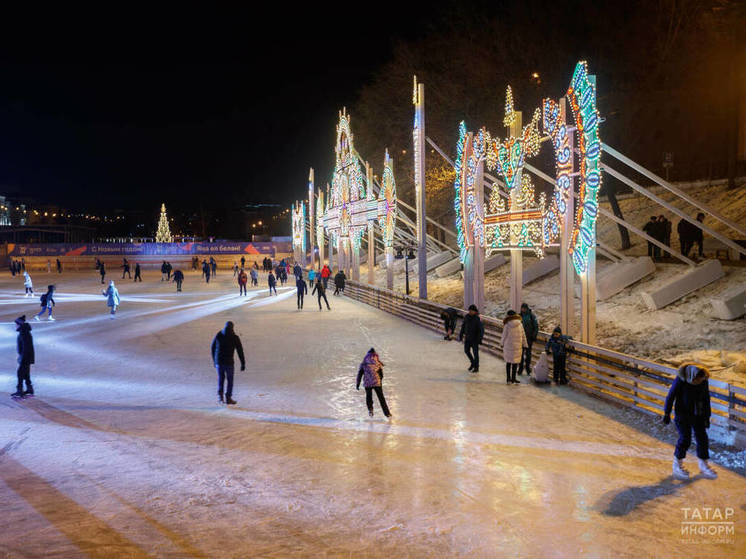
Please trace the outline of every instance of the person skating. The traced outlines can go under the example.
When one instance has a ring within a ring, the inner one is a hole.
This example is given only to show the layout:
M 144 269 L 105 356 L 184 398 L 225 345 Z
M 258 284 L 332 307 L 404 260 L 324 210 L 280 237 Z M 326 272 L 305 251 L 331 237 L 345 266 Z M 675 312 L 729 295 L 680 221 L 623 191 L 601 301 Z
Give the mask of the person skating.
M 268 275 L 269 296 L 270 295 L 271 297 L 273 290 L 275 295 L 277 295 L 276 286 L 276 279 L 271 270 Z
M 320 273 L 324 286 L 325 289 L 328 288 L 328 281 L 331 275 L 331 271 L 327 265 L 324 265 Z
M 380 405 L 384 414 L 387 418 L 391 418 L 391 414 L 386 402 L 382 389 L 383 369 L 383 364 L 380 359 L 374 348 L 369 349 L 359 367 L 356 382 L 356 389 L 359 390 L 362 379 L 366 394 L 366 404 L 370 417 L 374 416 L 372 392 L 375 391 Z M 322 285 L 320 281 L 316 285 Z
M 135 273 L 133 282 L 134 281 L 135 282 L 139 281 L 142 282 L 141 272 L 141 268 L 139 263 L 135 263 Z
M 100 262 L 99 271 L 101 279 L 101 284 L 105 284 L 105 278 L 106 272 L 105 263 L 102 261 Z
M 177 287 L 177 292 L 181 292 L 182 290 L 182 285 L 184 280 L 184 276 L 183 272 L 179 269 L 177 269 L 173 274 L 173 282 L 175 282 Z
M 479 316 L 478 310 L 476 306 L 472 304 L 468 307 L 468 312 L 464 317 L 459 336 L 459 341 L 464 341 L 464 351 L 470 361 L 469 371 L 475 373 L 479 373 L 479 359 L 478 346 L 482 343 L 484 335 L 484 326 Z
M 232 268 L 233 272 L 233 278 L 237 278 L 238 277 L 239 269 L 237 262 L 234 261 L 234 264 Z
M 457 317 L 458 315 L 456 309 L 450 307 L 441 311 L 440 317 L 443 321 L 445 334 L 444 337 L 445 340 L 451 340 L 455 330 Z
M 518 384 L 521 382 L 516 379 L 516 373 L 524 351 L 527 345 L 527 341 L 523 326 L 522 320 L 520 315 L 516 314 L 514 310 L 509 310 L 503 321 L 503 327 L 501 339 L 501 343 L 503 351 L 503 358 L 506 364 L 506 384 Z
M 168 269 L 165 259 L 162 263 L 161 268 L 161 272 L 162 276 L 161 281 L 166 281 L 166 278 Z
M 242 256 L 240 260 L 241 264 L 241 269 L 245 269 L 245 263 L 246 261 L 244 256 Z
M 250 268 L 250 272 L 251 282 L 252 286 L 258 286 L 258 271 L 256 267 Z M 256 266 L 256 262 L 255 265 Z
M 205 278 L 205 282 L 209 284 L 211 275 L 211 268 L 207 261 L 203 261 L 203 273 Z
M 235 363 L 234 360 L 234 351 L 238 354 L 239 359 L 241 363 L 241 371 L 245 371 L 245 360 L 242 345 L 239 337 L 235 334 L 233 322 L 228 321 L 223 329 L 218 332 L 214 338 L 211 345 L 211 355 L 218 374 L 218 397 L 220 402 L 223 403 L 223 397 L 225 393 L 225 403 L 231 405 L 237 404 L 232 398 Z
M 248 278 L 246 273 L 242 268 L 238 274 L 239 296 L 247 295 L 247 286 Z
M 17 335 L 17 351 L 18 355 L 17 362 L 18 363 L 16 392 L 11 396 L 15 398 L 20 398 L 34 395 L 34 389 L 31 381 L 30 370 L 31 365 L 35 363 L 35 358 L 33 340 L 31 333 L 31 326 L 26 321 L 25 314 L 15 319 Z M 25 391 L 23 390 L 24 382 L 26 387 Z
M 344 272 L 340 269 L 335 276 L 334 279 L 335 288 L 334 295 L 338 295 L 344 292 L 345 282 L 346 278 Z
M 56 266 L 58 274 L 61 274 L 62 272 L 62 264 L 59 258 L 57 258 L 56 261 Z
M 55 290 L 55 285 L 49 285 L 47 292 L 40 297 L 40 303 L 41 309 L 39 313 L 34 317 L 36 321 L 40 321 L 40 318 L 46 310 L 48 313 L 48 321 L 55 321 L 55 318 L 53 316 L 53 307 L 55 306 L 55 302 L 53 297 Z
M 325 293 L 326 290 L 320 278 L 318 278 L 316 283 L 313 288 L 312 295 L 317 293 L 317 297 L 319 306 L 319 310 L 322 310 L 321 299 L 323 298 L 328 310 L 331 310 Z
M 300 265 L 296 262 L 294 266 L 293 267 L 293 274 L 296 280 L 303 277 L 303 271 Z
M 120 304 L 120 298 L 119 293 L 115 285 L 114 280 L 111 280 L 107 290 L 101 293 L 107 298 L 107 305 L 110 309 L 110 318 L 114 319 L 116 312 L 117 308 Z
M 527 342 L 527 346 L 523 352 L 522 358 L 518 368 L 518 374 L 523 375 L 524 366 L 527 374 L 530 375 L 532 371 L 531 365 L 532 357 L 532 348 L 533 344 L 537 338 L 539 331 L 538 321 L 535 315 L 526 303 L 522 303 L 520 313 Z
M 316 275 L 317 275 L 313 267 L 311 267 L 308 273 L 309 284 L 314 286 Z
M 679 368 L 676 376 L 665 401 L 663 423 L 669 425 L 672 408 L 675 413 L 675 423 L 679 436 L 675 449 L 673 464 L 673 475 L 675 479 L 689 480 L 689 474 L 682 464 L 691 443 L 693 430 L 697 446 L 697 454 L 700 472 L 705 479 L 717 479 L 717 473 L 708 465 L 709 455 L 709 443 L 707 431 L 710 425 L 711 410 L 708 380 L 709 372 L 703 366 L 692 363 L 684 363 Z
M 167 281 L 171 281 L 171 276 L 173 268 L 170 262 L 167 261 L 166 263 L 167 271 Z
M 121 266 L 123 270 L 122 277 L 121 279 L 124 279 L 126 274 L 131 280 L 130 265 L 126 258 L 125 259 L 124 257 L 122 266 Z
M 30 276 L 27 271 L 24 271 L 24 279 L 25 297 L 29 297 L 33 296 L 33 287 L 32 280 Z
M 553 379 L 556 384 L 567 384 L 566 369 L 566 358 L 568 351 L 567 343 L 573 338 L 562 334 L 561 326 L 557 326 L 548 340 L 545 349 L 547 354 L 551 354 L 553 359 Z
M 298 310 L 302 310 L 303 306 L 304 299 L 304 295 L 308 293 L 306 281 L 301 277 L 296 278 L 297 298 L 297 306 Z

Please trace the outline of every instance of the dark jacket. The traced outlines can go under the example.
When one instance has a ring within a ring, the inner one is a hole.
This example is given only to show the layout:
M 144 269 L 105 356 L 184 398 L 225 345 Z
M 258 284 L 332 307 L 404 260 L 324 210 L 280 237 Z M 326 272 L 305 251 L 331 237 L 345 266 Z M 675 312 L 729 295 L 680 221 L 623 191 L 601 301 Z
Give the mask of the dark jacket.
M 546 346 L 546 350 L 551 351 L 554 357 L 563 356 L 567 355 L 568 351 L 567 343 L 572 339 L 570 336 L 560 334 L 558 337 L 550 336 L 547 342 Z
M 273 274 L 270 271 L 270 274 L 268 276 L 268 284 L 270 287 L 274 287 L 276 284 L 276 280 Z
M 464 316 L 459 336 L 459 339 L 468 342 L 481 344 L 484 336 L 484 326 L 478 314 L 472 315 L 468 313 Z
M 532 342 L 536 340 L 539 330 L 538 322 L 536 317 L 529 307 L 526 313 L 521 312 L 520 314 L 522 321 L 527 340 L 530 342 Z
M 449 307 L 441 311 L 440 316 L 444 321 L 448 321 L 449 325 L 451 325 L 451 328 L 455 328 L 456 321 L 458 316 L 458 312 L 453 308 Z
M 682 364 L 667 396 L 664 407 L 664 415 L 669 416 L 673 408 L 677 421 L 692 422 L 702 420 L 708 423 L 711 413 L 709 387 L 707 379 L 709 373 L 705 370 L 706 378 L 698 384 L 690 384 L 686 379 L 686 368 L 693 364 Z
M 304 279 L 300 278 L 299 277 L 296 281 L 297 292 L 304 295 L 308 293 L 307 285 Z
M 296 278 L 301 278 L 303 274 L 302 267 L 301 269 L 300 265 L 296 264 L 293 268 L 293 273 Z
M 47 308 L 54 307 L 56 304 L 53 297 L 54 295 L 54 290 L 50 289 L 47 292 L 40 296 L 40 306 L 43 308 Z
M 35 357 L 33 341 L 31 333 L 31 326 L 26 322 L 22 322 L 17 329 L 18 333 L 17 340 L 18 364 L 27 366 L 35 363 Z
M 323 283 L 324 282 L 318 281 L 314 284 L 314 287 L 311 294 L 314 295 L 312 294 L 318 293 L 318 297 L 320 298 L 325 295 L 325 289 Z
M 335 275 L 334 280 L 335 286 L 339 288 L 344 288 L 345 286 L 345 282 L 346 278 L 345 274 L 341 271 L 340 271 Z
M 173 275 L 173 281 L 178 282 L 183 281 L 184 279 L 184 275 L 182 271 L 180 270 L 176 270 Z
M 211 352 L 214 364 L 224 366 L 234 366 L 234 351 L 237 352 L 242 368 L 246 365 L 242 345 L 239 337 L 234 333 L 233 322 L 228 322 L 224 328 L 216 334 L 211 347 Z

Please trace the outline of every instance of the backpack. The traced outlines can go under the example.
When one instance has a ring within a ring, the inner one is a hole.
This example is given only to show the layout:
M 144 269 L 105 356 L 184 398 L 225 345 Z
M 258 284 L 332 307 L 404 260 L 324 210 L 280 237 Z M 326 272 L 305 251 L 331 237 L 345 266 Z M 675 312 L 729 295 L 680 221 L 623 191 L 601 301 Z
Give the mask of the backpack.
M 40 298 L 41 305 L 42 307 L 46 307 L 47 305 L 48 296 L 46 292 L 45 294 L 41 295 Z

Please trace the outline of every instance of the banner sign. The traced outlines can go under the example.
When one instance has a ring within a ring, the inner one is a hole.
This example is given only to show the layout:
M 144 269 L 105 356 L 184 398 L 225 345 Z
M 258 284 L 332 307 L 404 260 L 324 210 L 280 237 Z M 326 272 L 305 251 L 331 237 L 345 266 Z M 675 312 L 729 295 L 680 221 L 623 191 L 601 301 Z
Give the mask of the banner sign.
M 292 253 L 291 243 L 215 241 L 217 242 L 158 243 L 79 243 L 75 244 L 61 243 L 27 244 L 8 243 L 8 257 L 26 257 L 39 256 L 43 257 L 72 256 L 103 256 L 112 255 L 135 256 L 158 255 L 201 255 L 240 254 L 273 256 L 277 253 Z

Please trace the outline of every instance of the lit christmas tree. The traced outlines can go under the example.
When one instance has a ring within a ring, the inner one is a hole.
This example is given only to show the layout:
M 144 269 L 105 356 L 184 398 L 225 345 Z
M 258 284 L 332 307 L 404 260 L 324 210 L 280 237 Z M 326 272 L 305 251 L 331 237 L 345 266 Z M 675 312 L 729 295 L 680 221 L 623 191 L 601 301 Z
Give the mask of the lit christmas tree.
M 161 209 L 160 217 L 156 234 L 156 242 L 161 243 L 168 243 L 172 242 L 172 238 L 168 222 L 166 211 L 165 204 L 162 204 Z

